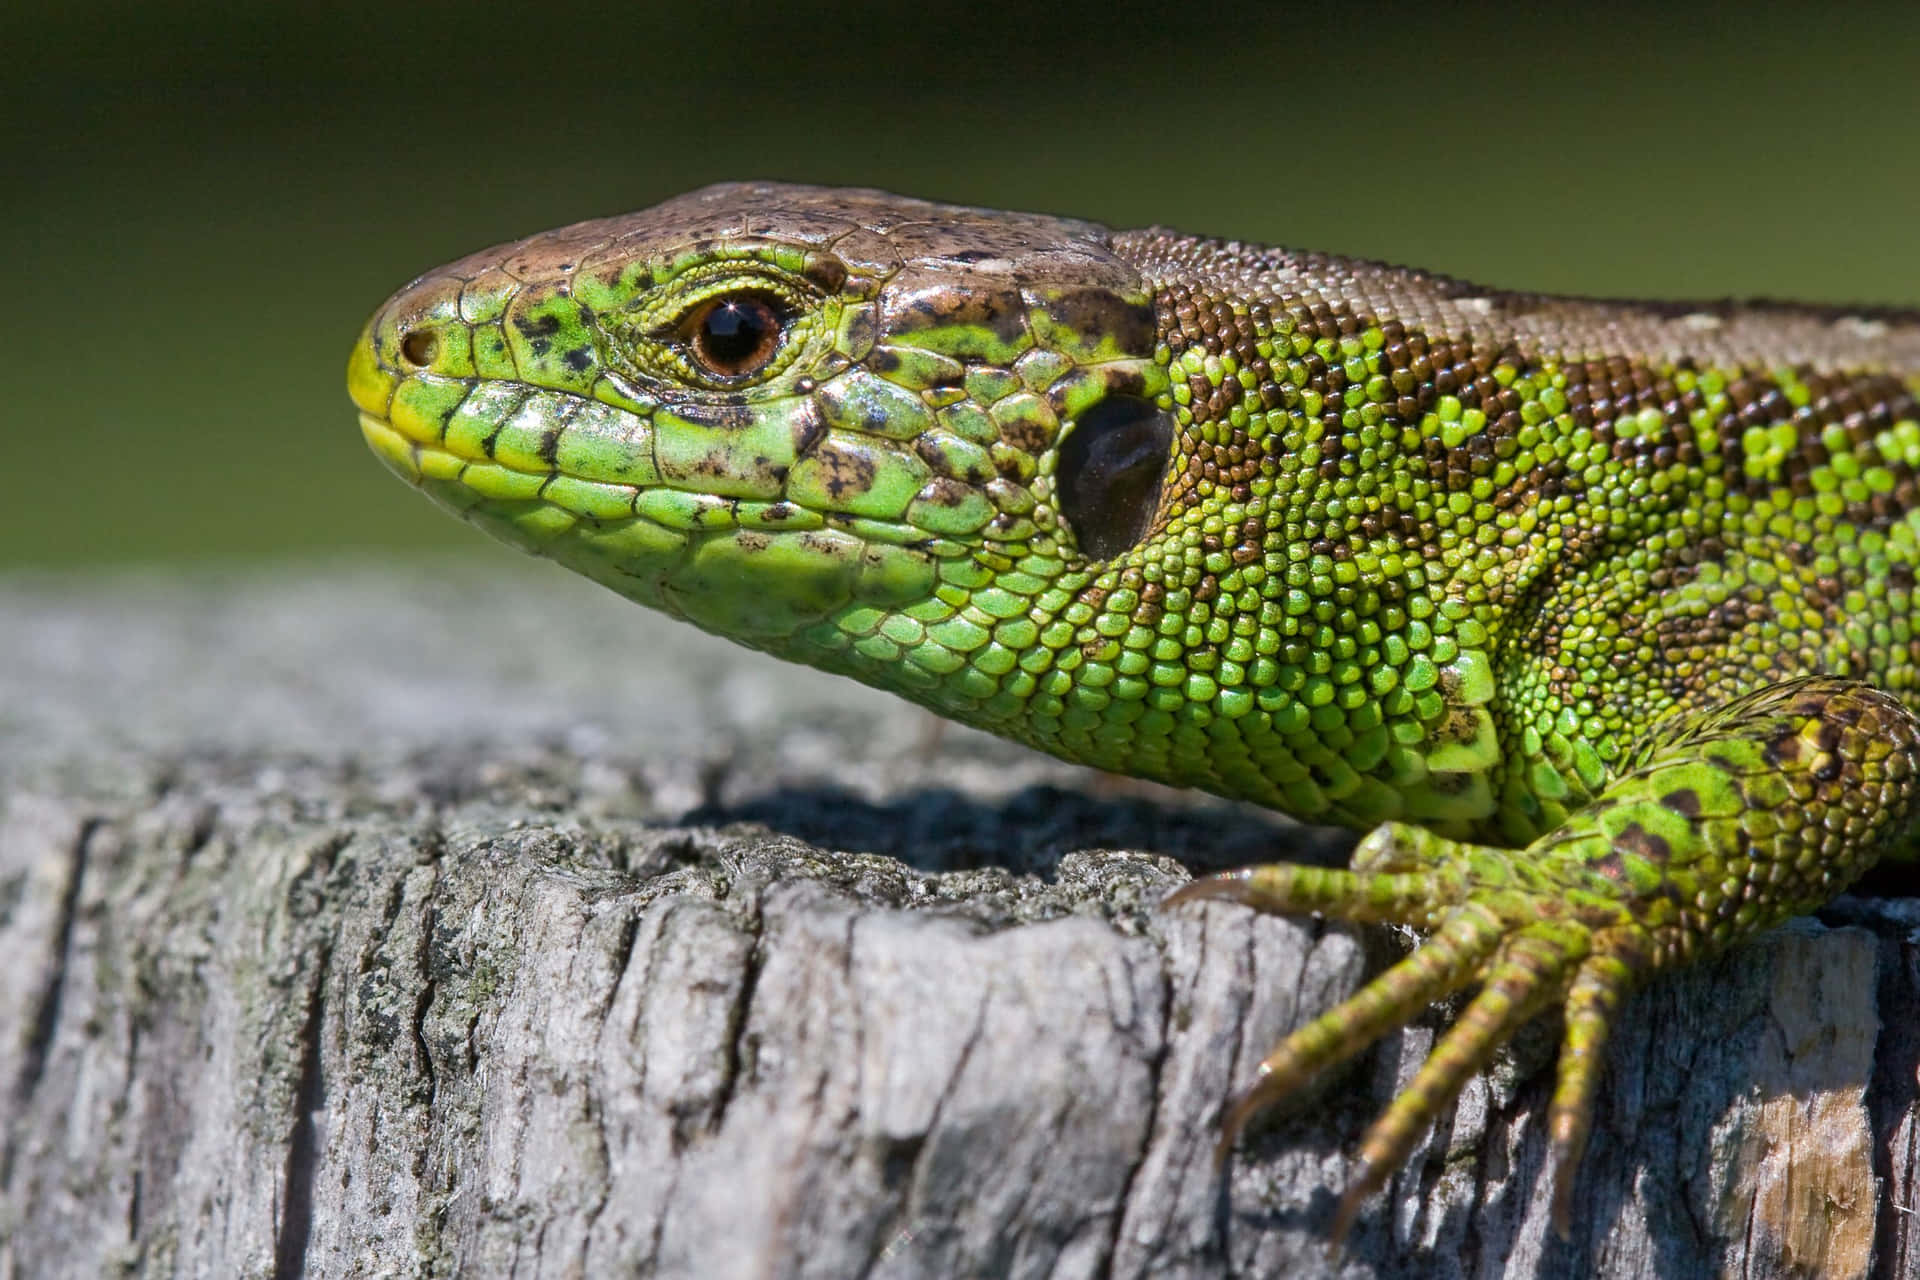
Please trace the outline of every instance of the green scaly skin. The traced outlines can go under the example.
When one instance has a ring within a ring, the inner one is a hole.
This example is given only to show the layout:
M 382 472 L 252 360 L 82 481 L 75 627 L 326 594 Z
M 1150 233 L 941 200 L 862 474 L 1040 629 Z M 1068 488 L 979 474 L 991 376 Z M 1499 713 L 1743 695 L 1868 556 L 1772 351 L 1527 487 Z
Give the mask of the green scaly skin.
M 1174 895 L 1428 929 L 1424 946 L 1279 1046 L 1227 1116 L 1224 1144 L 1262 1107 L 1459 989 L 1479 991 L 1363 1142 L 1364 1172 L 1341 1203 L 1338 1234 L 1472 1073 L 1529 1017 L 1558 1007 L 1566 1026 L 1550 1120 L 1562 1233 L 1610 1024 L 1634 984 L 1823 903 L 1881 858 L 1913 856 L 1920 664 L 1913 595 L 1920 545 L 1920 317 L 1788 307 L 1609 303 L 1502 293 L 1379 264 L 852 191 L 731 184 L 482 252 L 420 278 L 380 308 L 352 354 L 349 384 L 368 443 L 396 473 L 489 532 L 724 637 L 892 690 L 946 715 L 1086 764 L 1256 801 L 1310 821 L 1369 829 L 1348 871 L 1274 865 L 1211 878 Z M 744 299 L 778 320 L 763 364 L 716 366 L 703 342 L 709 308 Z M 1083 462 L 1127 422 L 1156 424 L 1142 485 L 1108 487 Z

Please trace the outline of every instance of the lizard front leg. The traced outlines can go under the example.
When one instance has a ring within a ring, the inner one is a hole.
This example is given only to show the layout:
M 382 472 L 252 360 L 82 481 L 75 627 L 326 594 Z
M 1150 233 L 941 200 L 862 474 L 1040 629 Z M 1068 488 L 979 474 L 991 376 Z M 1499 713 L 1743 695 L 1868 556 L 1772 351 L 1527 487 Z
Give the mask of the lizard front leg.
M 1342 1197 L 1333 1232 L 1342 1237 L 1364 1198 L 1382 1187 L 1436 1115 L 1524 1022 L 1551 1006 L 1564 1010 L 1565 1029 L 1549 1116 L 1555 1185 L 1554 1224 L 1563 1237 L 1569 1229 L 1572 1177 L 1585 1147 L 1605 1043 L 1625 993 L 1646 977 L 1825 903 L 1904 839 L 1920 806 L 1920 718 L 1895 698 L 1857 680 L 1817 677 L 1772 685 L 1716 709 L 1681 716 L 1662 728 L 1598 798 L 1527 848 L 1504 849 L 1456 841 L 1396 822 L 1377 827 L 1356 849 L 1351 871 L 1273 864 L 1197 880 L 1168 901 L 1223 897 L 1263 911 L 1404 924 L 1434 931 L 1424 944 L 1348 1000 L 1297 1030 L 1269 1055 L 1223 1121 L 1223 1155 L 1255 1114 L 1322 1071 L 1358 1053 L 1438 998 L 1477 983 L 1479 991 L 1362 1141 L 1362 1172 Z

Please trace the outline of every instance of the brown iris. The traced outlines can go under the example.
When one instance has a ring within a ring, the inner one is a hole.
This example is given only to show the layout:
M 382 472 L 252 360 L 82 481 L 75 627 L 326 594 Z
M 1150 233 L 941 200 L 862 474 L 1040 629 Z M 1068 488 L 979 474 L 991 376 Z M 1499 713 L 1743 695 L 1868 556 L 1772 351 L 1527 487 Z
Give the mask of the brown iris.
M 772 301 L 758 294 L 737 294 L 718 297 L 703 305 L 691 318 L 689 329 L 692 354 L 706 372 L 721 379 L 745 378 L 766 367 L 778 350 L 783 329 L 782 316 Z

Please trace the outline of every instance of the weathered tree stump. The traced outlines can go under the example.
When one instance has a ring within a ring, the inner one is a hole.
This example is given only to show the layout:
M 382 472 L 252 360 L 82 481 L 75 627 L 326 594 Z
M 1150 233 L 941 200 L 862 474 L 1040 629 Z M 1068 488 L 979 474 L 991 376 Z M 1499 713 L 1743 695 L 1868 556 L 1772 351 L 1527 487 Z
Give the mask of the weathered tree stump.
M 475 566 L 0 584 L 0 1276 L 1466 1276 L 1917 1275 L 1920 901 L 1854 898 L 1640 996 L 1616 1036 L 1571 1242 L 1550 1233 L 1543 1125 L 1554 1029 L 1543 1022 L 1478 1081 L 1332 1257 L 1323 1236 L 1361 1130 L 1430 1046 L 1438 1016 L 1389 1041 L 1247 1140 L 1222 1175 L 1212 1160 L 1220 1104 L 1272 1042 L 1400 951 L 1405 940 L 1213 906 L 1166 912 L 1157 903 L 1190 872 L 1271 856 L 1339 858 L 1349 840 L 1215 802 L 1120 784 L 930 720 L 906 705 L 730 648 L 563 578 L 477 552 Z

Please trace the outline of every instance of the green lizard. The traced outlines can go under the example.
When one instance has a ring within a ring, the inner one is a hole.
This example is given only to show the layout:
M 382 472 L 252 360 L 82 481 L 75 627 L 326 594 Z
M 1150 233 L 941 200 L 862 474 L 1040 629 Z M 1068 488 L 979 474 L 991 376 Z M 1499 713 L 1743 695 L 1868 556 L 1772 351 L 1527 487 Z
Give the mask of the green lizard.
M 1612 303 L 1490 291 L 1409 269 L 1179 235 L 805 186 L 726 185 L 487 250 L 419 278 L 380 308 L 353 351 L 348 378 L 366 440 L 392 470 L 485 530 L 716 634 L 892 690 L 946 715 L 1085 764 L 1255 801 L 1309 821 L 1369 830 L 1347 871 L 1273 864 L 1200 881 L 1174 896 L 1423 928 L 1426 944 L 1278 1046 L 1225 1117 L 1223 1151 L 1255 1112 L 1457 990 L 1479 990 L 1369 1134 L 1334 1227 L 1338 1235 L 1474 1071 L 1528 1018 L 1557 1007 L 1566 1025 L 1549 1120 L 1562 1235 L 1611 1021 L 1634 984 L 1825 902 L 1882 857 L 1913 857 L 1920 665 L 1914 598 L 1920 531 L 1920 316 L 1765 305 Z

